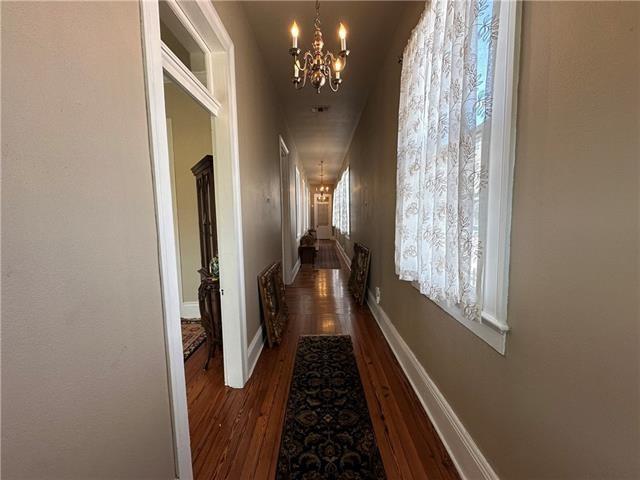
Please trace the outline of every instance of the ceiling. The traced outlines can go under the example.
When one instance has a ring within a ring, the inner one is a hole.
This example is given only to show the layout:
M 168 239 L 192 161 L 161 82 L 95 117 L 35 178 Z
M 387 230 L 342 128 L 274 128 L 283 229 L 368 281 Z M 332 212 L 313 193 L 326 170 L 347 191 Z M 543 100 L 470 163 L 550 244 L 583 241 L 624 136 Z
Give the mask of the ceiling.
M 322 2 L 320 6 L 320 16 L 326 49 L 336 52 L 339 48 L 338 25 L 342 21 L 348 29 L 347 46 L 351 52 L 343 75 L 344 81 L 338 93 L 333 93 L 326 84 L 319 95 L 308 85 L 302 90 L 296 91 L 291 82 L 293 63 L 288 51 L 291 41 L 289 30 L 294 18 L 300 28 L 299 45 L 303 52 L 310 49 L 315 15 L 315 5 L 313 1 L 250 1 L 243 4 L 263 54 L 267 68 L 284 107 L 285 117 L 306 174 L 312 184 L 320 180 L 320 160 L 325 162 L 325 182 L 334 183 L 341 167 L 352 136 L 370 89 L 376 78 L 376 69 L 380 64 L 379 59 L 388 53 L 387 41 L 392 35 L 400 18 L 409 2 L 395 1 L 344 1 Z M 328 112 L 312 113 L 312 107 L 317 105 L 329 106 Z

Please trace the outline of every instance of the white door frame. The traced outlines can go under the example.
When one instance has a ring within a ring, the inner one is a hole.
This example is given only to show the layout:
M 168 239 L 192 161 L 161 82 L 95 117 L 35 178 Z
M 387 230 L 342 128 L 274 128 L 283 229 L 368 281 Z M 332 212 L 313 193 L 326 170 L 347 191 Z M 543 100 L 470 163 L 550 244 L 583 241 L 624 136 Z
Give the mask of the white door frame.
M 281 208 L 281 237 L 282 263 L 283 279 L 285 284 L 289 284 L 289 272 L 288 263 L 286 258 L 287 252 L 288 237 L 290 233 L 287 229 L 287 222 L 285 221 L 288 213 L 290 217 L 289 192 L 289 181 L 290 161 L 289 156 L 290 152 L 281 135 L 278 135 L 279 145 L 280 169 L 280 186 Z M 284 207 L 288 204 L 288 208 Z
M 314 195 L 314 226 L 316 233 L 318 239 L 324 239 L 324 235 L 321 236 L 320 231 L 318 227 L 318 203 L 328 203 L 328 213 L 329 219 L 328 232 L 327 239 L 333 239 L 332 218 L 333 213 L 332 208 L 333 204 L 332 200 L 333 198 L 332 194 L 324 194 L 328 197 L 327 202 L 319 202 L 319 198 L 322 194 L 316 193 Z
M 159 6 L 157 0 L 141 0 L 140 5 L 151 156 L 156 212 L 168 377 L 176 462 L 176 477 L 182 479 L 193 478 L 191 457 L 185 378 L 180 325 L 180 305 L 169 155 L 165 113 L 163 73 L 167 74 L 190 95 L 212 114 L 215 150 L 214 175 L 217 224 L 220 232 L 226 232 L 218 238 L 220 257 L 222 328 L 225 347 L 223 352 L 225 385 L 241 389 L 248 378 L 244 265 L 240 188 L 234 46 L 213 5 L 208 0 L 168 0 L 169 6 L 206 54 L 208 89 L 181 63 L 161 41 L 159 23 Z

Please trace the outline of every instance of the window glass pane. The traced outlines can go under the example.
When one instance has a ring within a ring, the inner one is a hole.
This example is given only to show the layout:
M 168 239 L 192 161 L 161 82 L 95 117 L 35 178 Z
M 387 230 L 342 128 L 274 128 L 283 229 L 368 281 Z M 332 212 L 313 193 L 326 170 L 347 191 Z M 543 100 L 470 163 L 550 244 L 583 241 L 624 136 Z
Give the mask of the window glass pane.
M 207 75 L 205 57 L 205 53 L 193 37 L 187 30 L 168 4 L 164 1 L 159 1 L 161 40 L 172 52 L 198 79 L 206 88 L 207 84 Z
M 476 63 L 478 84 L 477 93 L 476 125 L 481 125 L 487 117 L 487 113 L 486 109 L 491 102 L 486 98 L 487 90 L 487 79 L 490 75 L 489 69 L 490 63 L 489 61 L 490 57 L 491 37 L 495 32 L 494 9 L 494 5 L 492 1 L 478 1 L 478 7 L 479 11 L 477 23 L 473 27 L 477 29 L 476 35 L 478 40 L 477 49 L 477 59 Z

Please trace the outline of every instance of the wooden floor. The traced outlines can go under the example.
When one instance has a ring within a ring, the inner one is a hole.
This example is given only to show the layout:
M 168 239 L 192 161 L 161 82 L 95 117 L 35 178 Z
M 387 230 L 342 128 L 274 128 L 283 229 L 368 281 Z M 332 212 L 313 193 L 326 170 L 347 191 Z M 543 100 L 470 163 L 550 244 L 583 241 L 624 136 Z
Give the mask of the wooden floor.
M 251 378 L 244 389 L 231 389 L 223 386 L 221 356 L 218 352 L 208 372 L 201 370 L 206 348 L 201 348 L 187 360 L 186 371 L 189 417 L 194 474 L 197 479 L 274 479 L 283 420 L 292 372 L 297 339 L 300 334 L 322 334 L 345 333 L 351 336 L 377 440 L 388 479 L 459 479 L 458 475 L 445 449 L 367 307 L 354 305 L 346 286 L 349 273 L 345 270 L 315 270 L 306 266 L 300 270 L 294 283 L 286 288 L 290 316 L 288 331 L 281 346 L 274 349 L 264 349 Z

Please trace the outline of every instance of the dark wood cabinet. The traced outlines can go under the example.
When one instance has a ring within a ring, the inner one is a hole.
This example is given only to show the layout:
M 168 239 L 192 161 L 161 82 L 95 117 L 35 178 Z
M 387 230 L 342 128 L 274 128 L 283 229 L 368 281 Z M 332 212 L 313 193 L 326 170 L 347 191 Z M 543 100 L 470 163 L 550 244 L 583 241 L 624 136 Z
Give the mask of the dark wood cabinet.
M 200 274 L 201 282 L 198 293 L 201 320 L 207 335 L 208 354 L 204 369 L 208 368 L 209 361 L 213 356 L 217 347 L 222 348 L 221 312 L 219 279 L 211 272 L 211 264 L 213 259 L 218 256 L 217 234 L 213 161 L 213 156 L 207 155 L 190 169 L 195 177 L 196 182 L 199 228 L 201 267 L 198 271 Z
M 197 200 L 199 219 L 200 248 L 201 258 L 201 267 L 208 271 L 212 258 L 217 255 L 218 250 L 217 245 L 216 219 L 215 212 L 215 194 L 213 170 L 213 156 L 207 155 L 190 169 L 196 178 Z

